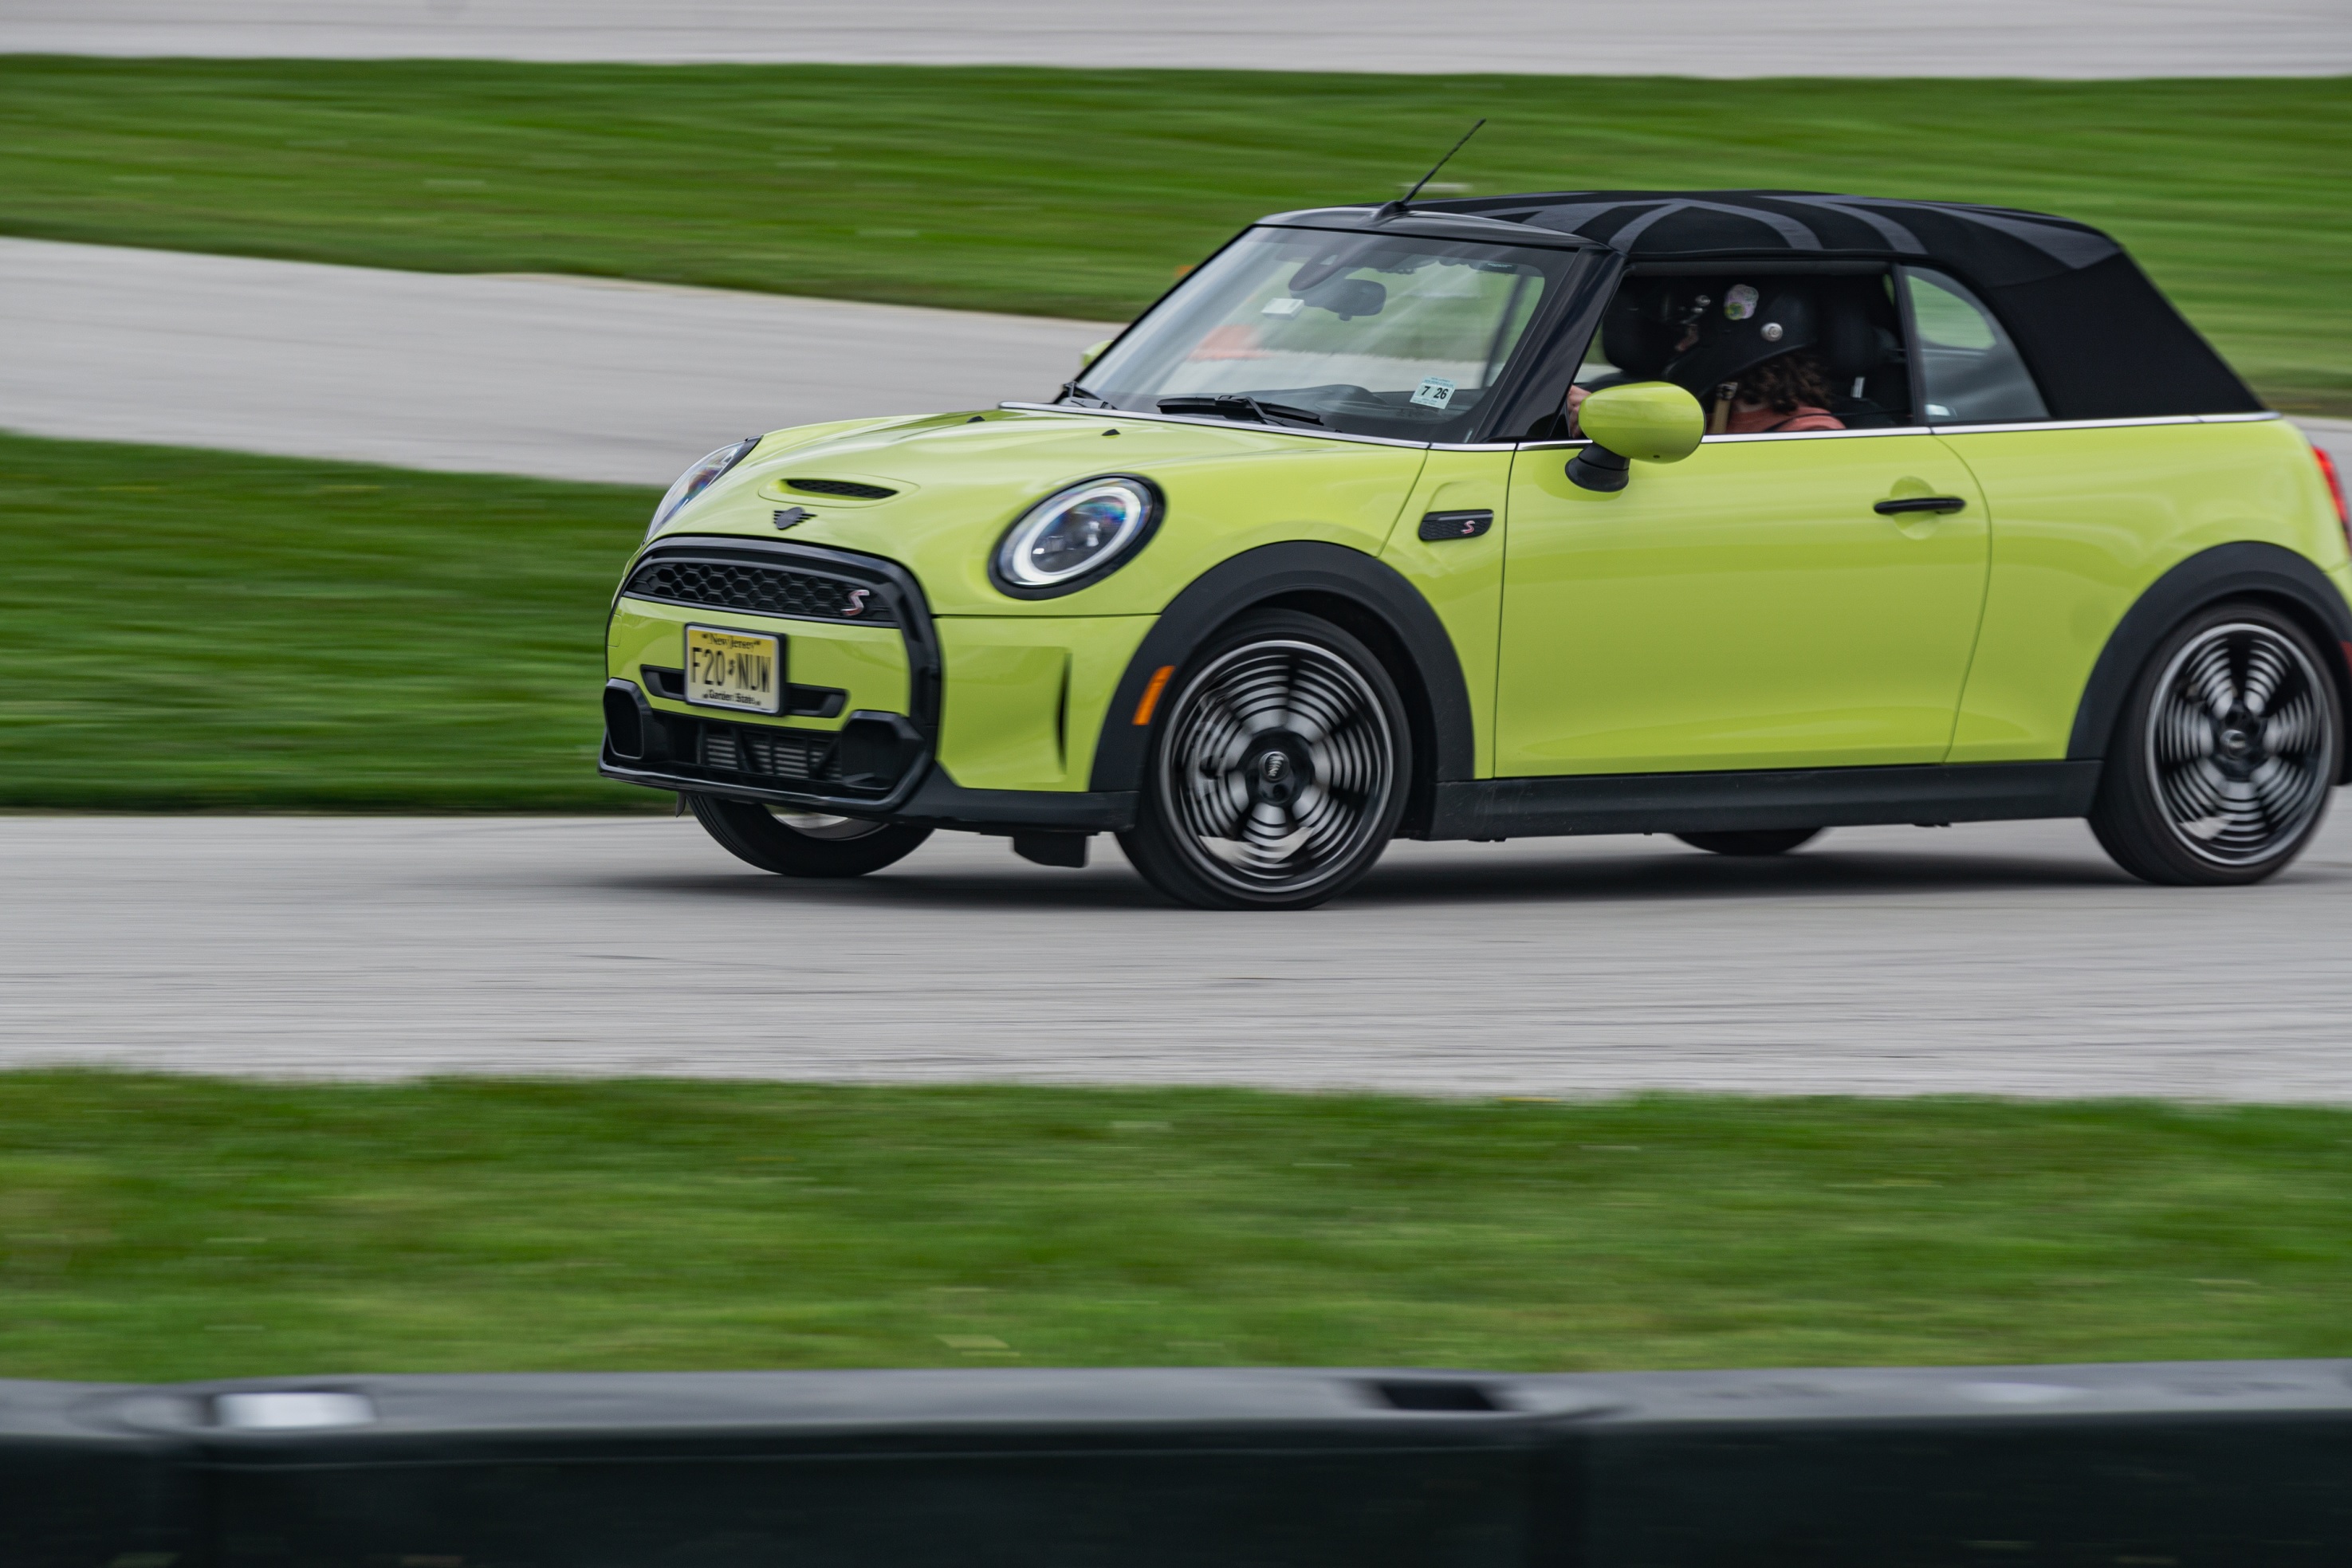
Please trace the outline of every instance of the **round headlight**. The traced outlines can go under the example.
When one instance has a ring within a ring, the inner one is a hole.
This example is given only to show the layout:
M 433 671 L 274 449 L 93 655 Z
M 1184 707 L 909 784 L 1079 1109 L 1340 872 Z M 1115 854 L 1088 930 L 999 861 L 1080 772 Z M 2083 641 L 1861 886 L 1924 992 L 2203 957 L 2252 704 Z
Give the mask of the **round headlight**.
M 756 447 L 760 439 L 754 435 L 712 452 L 682 474 L 664 495 L 649 523 L 646 535 L 648 538 L 672 516 L 694 499 Z
M 991 563 L 997 588 L 1016 597 L 1039 598 L 1076 591 L 1114 570 L 1146 540 L 1157 523 L 1161 504 L 1157 490 L 1146 479 L 1110 475 L 1066 488 L 1028 509 L 1004 535 Z

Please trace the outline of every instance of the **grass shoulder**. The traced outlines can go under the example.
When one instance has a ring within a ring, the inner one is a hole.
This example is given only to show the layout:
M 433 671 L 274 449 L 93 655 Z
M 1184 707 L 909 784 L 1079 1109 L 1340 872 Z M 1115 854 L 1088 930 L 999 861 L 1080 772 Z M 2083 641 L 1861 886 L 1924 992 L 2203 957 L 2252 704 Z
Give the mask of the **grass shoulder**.
M 2344 1355 L 2352 1338 L 2352 1114 L 2334 1110 L 1965 1102 L 1664 1098 L 1570 1104 L 1271 1095 L 1240 1091 L 828 1087 L 664 1082 L 281 1085 L 51 1071 L 0 1076 L 0 1376 L 152 1379 L 338 1370 L 654 1369 L 935 1364 L 1429 1364 L 1535 1369 Z
M 9 567 L 0 577 L 0 656 L 22 676 L 0 692 L 0 808 L 66 810 L 648 810 L 661 799 L 596 778 L 604 608 L 656 499 L 652 491 L 0 434 L 0 512 L 8 517 Z

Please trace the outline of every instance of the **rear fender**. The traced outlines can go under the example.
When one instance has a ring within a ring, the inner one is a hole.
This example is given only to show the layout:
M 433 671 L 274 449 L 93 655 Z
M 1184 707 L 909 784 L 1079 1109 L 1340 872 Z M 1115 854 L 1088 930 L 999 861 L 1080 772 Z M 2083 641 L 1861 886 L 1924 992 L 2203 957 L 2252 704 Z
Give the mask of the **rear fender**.
M 2233 598 L 2264 599 L 2294 616 L 2331 658 L 2324 660 L 2348 730 L 2352 734 L 2352 606 L 2330 577 L 2305 557 L 2273 544 L 2246 541 L 2214 547 L 2181 561 L 2148 588 L 2117 624 L 2095 665 L 2077 709 L 2066 753 L 2069 760 L 2104 759 L 2116 730 L 2131 685 L 2166 634 L 2188 616 L 2209 604 Z M 2337 782 L 2352 782 L 2352 746 L 2347 746 L 2344 773 Z

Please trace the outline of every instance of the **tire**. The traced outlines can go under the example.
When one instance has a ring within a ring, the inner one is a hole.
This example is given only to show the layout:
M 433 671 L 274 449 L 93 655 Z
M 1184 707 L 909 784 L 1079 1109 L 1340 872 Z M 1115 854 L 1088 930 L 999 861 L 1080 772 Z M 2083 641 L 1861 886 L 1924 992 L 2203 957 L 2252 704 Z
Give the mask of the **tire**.
M 2151 883 L 2229 886 L 2263 881 L 2293 862 L 2316 832 L 2342 764 L 2345 741 L 2342 703 L 2319 651 L 2305 632 L 2284 614 L 2261 603 L 2236 601 L 2210 607 L 2183 622 L 2159 644 L 2134 685 L 2110 746 L 2090 822 L 2102 846 L 2123 870 Z
M 1818 828 L 1736 831 L 1677 833 L 1673 836 L 1696 848 L 1726 856 L 1756 857 L 1778 855 L 1795 850 L 1816 837 L 1824 830 Z
M 787 876 L 809 878 L 846 878 L 863 875 L 898 862 L 931 835 L 929 828 L 797 812 L 761 804 L 691 792 L 683 797 L 699 822 L 714 840 L 742 861 L 766 871 Z
M 1294 612 L 1261 612 L 1244 618 L 1201 648 L 1171 688 L 1150 750 L 1136 829 L 1118 836 L 1129 859 L 1155 888 L 1177 902 L 1216 909 L 1304 909 L 1336 896 L 1365 875 L 1393 837 L 1411 786 L 1412 746 L 1402 701 L 1388 671 L 1361 642 L 1332 623 Z

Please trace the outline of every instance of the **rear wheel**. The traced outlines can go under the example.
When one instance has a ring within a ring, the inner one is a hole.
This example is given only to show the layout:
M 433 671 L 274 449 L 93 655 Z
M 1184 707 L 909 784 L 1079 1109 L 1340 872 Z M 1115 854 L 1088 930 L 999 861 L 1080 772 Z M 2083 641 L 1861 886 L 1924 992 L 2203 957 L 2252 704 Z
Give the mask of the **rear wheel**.
M 901 860 L 929 837 L 930 829 L 815 813 L 697 793 L 686 793 L 684 800 L 710 836 L 737 857 L 762 870 L 794 877 L 843 878 L 866 874 Z
M 2264 605 L 2242 602 L 2215 606 L 2187 620 L 2160 644 L 2133 688 L 2106 760 L 2090 824 L 2102 845 L 2121 868 L 2148 882 L 2183 885 L 2247 883 L 2265 879 L 2294 861 L 2317 830 L 2343 759 L 2343 711 L 2315 645 L 2292 620 Z
M 1156 889 L 1199 907 L 1276 909 L 1309 907 L 1340 893 L 1369 871 L 1396 831 L 1410 783 L 1411 749 L 1402 702 L 1385 668 L 1361 642 L 1335 625 L 1298 612 L 1269 612 L 1246 617 L 1204 648 L 1175 685 L 1155 736 L 1136 829 L 1119 836 L 1128 857 Z
M 1673 835 L 1692 847 L 1727 856 L 1750 857 L 1777 855 L 1794 850 L 1818 836 L 1824 830 L 1818 828 L 1689 832 Z

